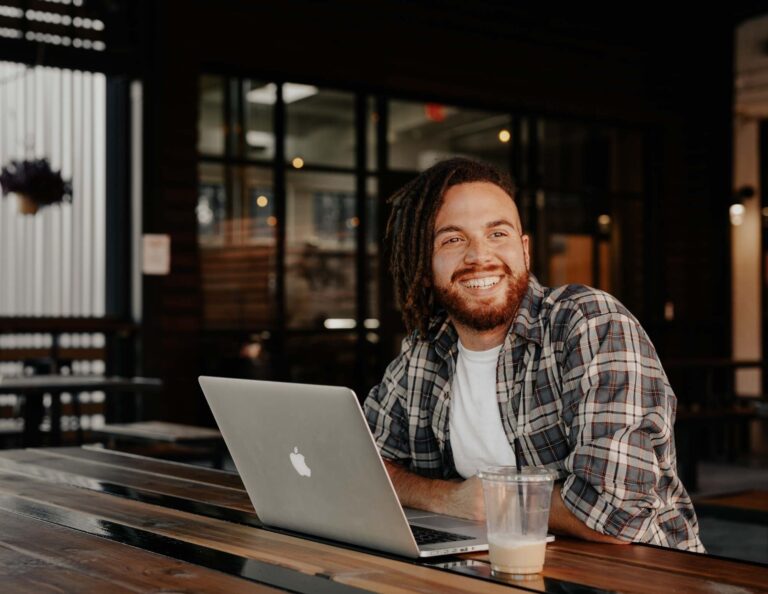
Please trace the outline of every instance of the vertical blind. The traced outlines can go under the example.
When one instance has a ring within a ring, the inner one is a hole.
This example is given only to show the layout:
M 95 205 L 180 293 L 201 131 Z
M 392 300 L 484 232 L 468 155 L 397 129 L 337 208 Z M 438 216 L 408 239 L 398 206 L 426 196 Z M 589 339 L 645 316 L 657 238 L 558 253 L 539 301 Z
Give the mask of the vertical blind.
M 5 195 L 0 202 L 0 316 L 103 316 L 105 312 L 105 277 L 106 145 L 106 80 L 103 74 L 44 67 L 29 67 L 22 64 L 0 62 L 0 165 L 5 166 L 12 160 L 48 158 L 53 171 L 61 170 L 63 178 L 72 182 L 72 202 L 46 206 L 33 216 L 19 214 L 15 195 Z

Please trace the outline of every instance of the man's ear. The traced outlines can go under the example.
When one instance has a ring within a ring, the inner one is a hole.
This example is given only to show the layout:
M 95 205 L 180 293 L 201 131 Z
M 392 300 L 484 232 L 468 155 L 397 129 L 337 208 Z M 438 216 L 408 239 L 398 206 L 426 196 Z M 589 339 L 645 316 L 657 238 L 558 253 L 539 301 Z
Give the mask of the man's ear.
M 530 272 L 530 245 L 529 237 L 526 233 L 526 235 L 521 235 L 521 239 L 522 243 L 526 270 Z

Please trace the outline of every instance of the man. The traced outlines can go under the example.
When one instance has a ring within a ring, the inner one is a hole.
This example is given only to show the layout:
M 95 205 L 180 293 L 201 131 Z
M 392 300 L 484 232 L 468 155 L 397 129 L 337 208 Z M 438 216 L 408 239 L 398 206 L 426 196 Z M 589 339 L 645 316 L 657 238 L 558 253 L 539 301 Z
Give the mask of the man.
M 381 383 L 370 391 L 364 405 L 366 417 L 402 504 L 457 516 L 484 518 L 481 484 L 475 473 L 487 465 L 515 465 L 515 441 L 523 464 L 551 469 L 558 475 L 550 512 L 550 530 L 594 541 L 613 543 L 643 542 L 703 552 L 692 503 L 677 475 L 673 431 L 676 400 L 652 344 L 637 321 L 613 296 L 579 284 L 546 289 L 530 274 L 529 239 L 523 232 L 510 181 L 491 166 L 459 158 L 436 164 L 394 195 L 388 228 L 395 290 L 408 332 L 399 356 L 389 365 Z

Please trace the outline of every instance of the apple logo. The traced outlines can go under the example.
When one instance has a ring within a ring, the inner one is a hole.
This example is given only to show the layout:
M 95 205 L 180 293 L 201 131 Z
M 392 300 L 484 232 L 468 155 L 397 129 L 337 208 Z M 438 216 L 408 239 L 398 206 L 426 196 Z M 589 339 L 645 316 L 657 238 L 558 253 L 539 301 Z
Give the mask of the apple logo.
M 305 458 L 302 454 L 298 453 L 298 448 L 295 446 L 293 451 L 290 455 L 290 459 L 293 466 L 298 473 L 298 474 L 302 476 L 311 477 L 311 469 L 306 465 Z

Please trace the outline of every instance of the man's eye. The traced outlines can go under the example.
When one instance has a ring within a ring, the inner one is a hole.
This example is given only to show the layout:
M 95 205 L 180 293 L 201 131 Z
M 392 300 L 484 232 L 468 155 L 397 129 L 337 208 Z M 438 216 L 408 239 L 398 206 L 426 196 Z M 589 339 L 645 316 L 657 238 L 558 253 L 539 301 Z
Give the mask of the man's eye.
M 450 244 L 455 244 L 460 242 L 462 238 L 456 237 L 450 237 L 445 240 L 444 239 L 443 245 Z
M 491 237 L 498 238 L 507 236 L 507 233 L 503 231 L 494 231 L 493 233 L 492 231 Z

